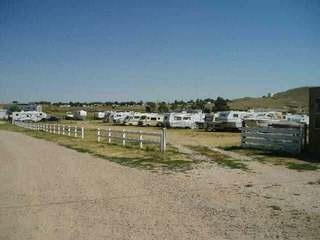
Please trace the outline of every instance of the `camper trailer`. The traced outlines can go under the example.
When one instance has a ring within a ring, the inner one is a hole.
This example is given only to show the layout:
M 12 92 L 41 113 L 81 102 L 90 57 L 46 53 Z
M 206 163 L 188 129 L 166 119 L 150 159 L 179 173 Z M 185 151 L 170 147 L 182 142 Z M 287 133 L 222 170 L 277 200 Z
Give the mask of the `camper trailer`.
M 194 119 L 193 114 L 185 113 L 168 113 L 164 115 L 164 119 L 163 124 L 164 122 L 164 126 L 172 128 L 188 128 L 192 129 L 197 127 L 196 123 Z
M 215 118 L 214 127 L 213 125 L 214 130 L 239 130 L 242 128 L 243 118 L 248 115 L 248 112 L 242 111 L 224 111 L 220 112 L 217 112 Z
M 113 121 L 113 117 L 116 112 L 112 111 L 107 111 L 106 110 L 105 115 L 103 119 L 103 122 L 108 123 L 114 122 Z
M 284 119 L 288 121 L 302 123 L 308 125 L 309 125 L 309 117 L 308 115 L 304 115 L 292 114 L 289 113 L 284 116 Z
M 139 123 L 140 119 L 142 115 L 141 113 L 135 113 L 132 115 L 128 115 L 124 120 L 124 125 L 129 126 L 137 126 Z
M 208 113 L 205 115 L 204 124 L 203 128 L 207 131 L 213 131 L 215 130 L 214 126 L 215 122 L 215 120 L 218 114 L 216 113 Z
M 113 123 L 119 124 L 123 124 L 127 116 L 130 116 L 134 113 L 130 112 L 115 112 L 117 113 L 113 114 L 112 121 L 113 119 Z
M 83 110 L 79 110 L 79 111 L 74 112 L 74 119 L 79 120 L 85 120 L 86 116 L 87 116 L 87 112 Z
M 154 113 L 147 113 L 142 115 L 141 116 L 138 125 L 143 126 L 162 126 L 163 124 L 164 116 L 160 114 Z
M 0 120 L 7 120 L 8 118 L 8 114 L 7 109 L 0 109 Z
M 71 112 L 66 112 L 65 119 L 68 120 L 74 120 L 74 114 Z
M 94 115 L 94 119 L 96 119 L 100 120 L 105 118 L 106 113 L 104 112 L 95 112 Z
M 257 126 L 262 127 L 267 127 L 273 124 L 279 123 L 282 122 L 286 122 L 286 120 L 283 120 L 283 117 L 281 112 L 250 112 L 242 119 L 244 120 L 244 124 L 242 124 L 249 127 L 253 127 Z
M 23 111 L 19 112 L 13 112 L 11 116 L 12 120 L 12 122 L 18 121 L 31 122 L 38 122 L 44 119 L 46 119 L 47 115 L 47 114 L 43 112 L 31 111 Z
M 186 112 L 181 112 L 183 113 L 187 113 L 192 115 L 192 118 L 195 122 L 198 128 L 204 128 L 204 125 L 206 114 L 201 111 L 203 110 L 189 110 Z

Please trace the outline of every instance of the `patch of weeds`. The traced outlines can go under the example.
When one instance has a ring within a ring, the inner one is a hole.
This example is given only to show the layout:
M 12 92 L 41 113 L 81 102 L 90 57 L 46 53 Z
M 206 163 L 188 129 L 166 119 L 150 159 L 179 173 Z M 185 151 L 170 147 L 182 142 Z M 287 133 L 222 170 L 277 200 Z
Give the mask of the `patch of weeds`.
M 269 207 L 276 211 L 281 211 L 281 208 L 278 206 L 274 205 L 270 205 Z
M 300 171 L 314 171 L 319 169 L 319 167 L 310 163 L 298 163 L 290 162 L 286 164 L 288 169 L 292 169 Z
M 187 146 L 191 149 L 213 160 L 219 165 L 225 167 L 227 167 L 233 169 L 240 169 L 245 171 L 249 170 L 246 164 L 240 161 L 235 159 L 229 158 L 225 155 L 221 153 L 214 151 L 210 150 L 208 147 L 204 146 Z
M 318 180 L 314 182 L 310 181 L 306 184 L 313 185 L 320 185 L 320 179 L 318 179 Z
M 216 161 L 218 165 L 219 165 L 233 169 L 240 169 L 244 171 L 245 171 L 249 170 L 246 164 L 243 163 L 238 161 L 239 160 L 235 160 L 230 158 L 226 158 L 226 159 Z

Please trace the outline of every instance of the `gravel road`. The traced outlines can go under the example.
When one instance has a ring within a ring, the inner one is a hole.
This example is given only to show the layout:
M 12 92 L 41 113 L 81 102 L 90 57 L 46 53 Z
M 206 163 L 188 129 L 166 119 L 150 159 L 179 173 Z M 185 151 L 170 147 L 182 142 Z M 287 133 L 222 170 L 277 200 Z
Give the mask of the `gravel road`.
M 208 163 L 198 164 L 197 168 L 187 173 L 166 174 L 154 173 L 127 167 L 59 146 L 54 143 L 7 131 L 0 131 L 0 240 L 18 239 L 73 239 L 149 239 L 268 239 L 320 239 L 320 184 L 316 183 L 320 178 L 320 171 L 302 172 L 287 169 L 283 166 L 272 166 L 250 161 L 251 172 L 227 169 Z

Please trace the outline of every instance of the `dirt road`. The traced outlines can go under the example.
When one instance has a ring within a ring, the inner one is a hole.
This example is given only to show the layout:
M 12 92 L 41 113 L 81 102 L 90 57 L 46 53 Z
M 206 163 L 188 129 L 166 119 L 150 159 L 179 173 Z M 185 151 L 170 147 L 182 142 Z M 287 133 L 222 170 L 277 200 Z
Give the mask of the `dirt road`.
M 318 239 L 320 232 L 320 184 L 315 183 L 320 179 L 319 171 L 309 172 L 299 172 L 287 169 L 282 166 L 269 166 L 254 162 L 249 164 L 253 172 L 246 172 L 222 168 L 214 164 L 204 163 L 186 174 L 182 173 L 168 175 L 139 170 L 118 165 L 114 163 L 59 146 L 53 143 L 12 132 L 0 131 L 0 240 L 18 239 L 128 239 L 281 239 Z

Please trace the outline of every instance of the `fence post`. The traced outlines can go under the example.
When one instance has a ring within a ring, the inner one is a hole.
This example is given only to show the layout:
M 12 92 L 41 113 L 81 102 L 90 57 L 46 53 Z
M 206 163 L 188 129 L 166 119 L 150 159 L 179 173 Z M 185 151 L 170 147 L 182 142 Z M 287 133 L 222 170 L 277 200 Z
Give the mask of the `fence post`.
M 139 141 L 140 149 L 144 148 L 143 147 L 143 139 L 142 132 L 140 129 L 139 134 Z
M 100 142 L 101 140 L 101 135 L 99 127 L 97 130 L 97 141 Z
M 53 133 L 56 134 L 56 124 L 53 124 Z
M 77 126 L 75 126 L 74 135 L 76 138 L 77 136 Z
M 108 143 L 111 143 L 111 140 L 112 132 L 110 128 L 108 130 Z
M 126 144 L 126 133 L 125 129 L 123 129 L 122 140 L 122 145 L 125 146 Z
M 58 135 L 60 135 L 60 125 L 57 125 L 58 131 Z
M 72 127 L 68 126 L 68 136 L 71 136 L 71 128 Z
M 81 127 L 81 139 L 84 139 L 84 127 Z
M 62 135 L 65 135 L 65 125 L 62 125 Z
M 166 148 L 166 128 L 162 128 L 161 130 L 160 141 L 160 150 L 161 152 L 165 152 Z

